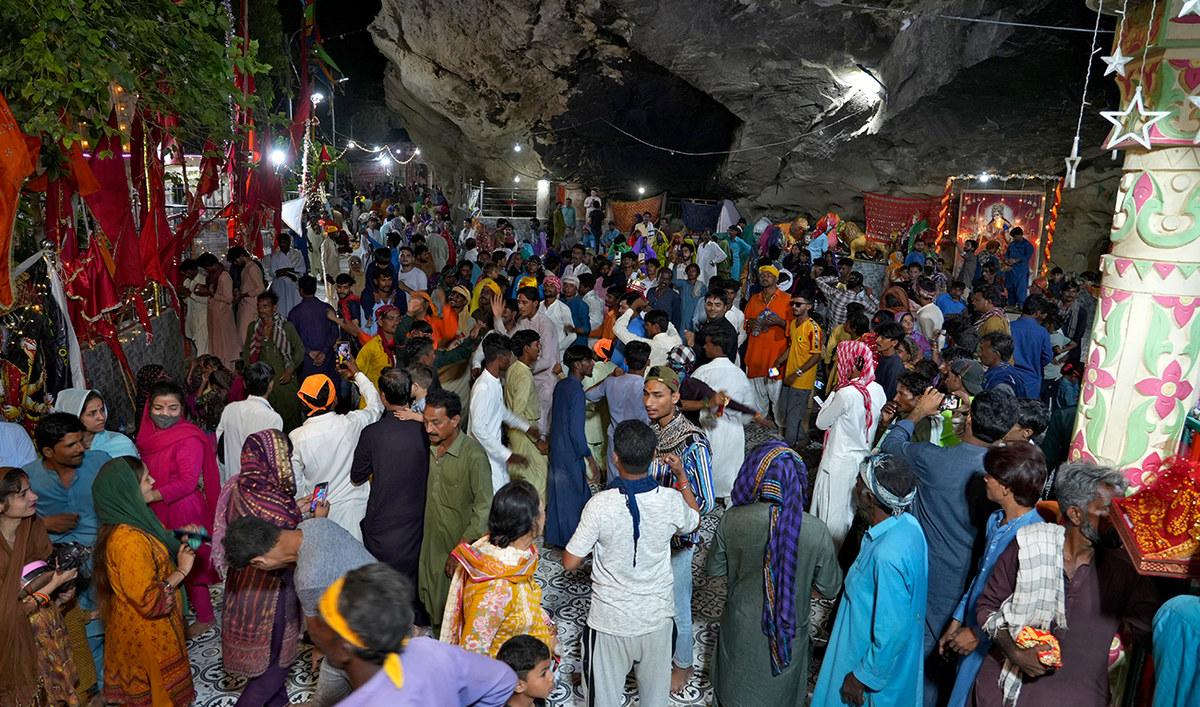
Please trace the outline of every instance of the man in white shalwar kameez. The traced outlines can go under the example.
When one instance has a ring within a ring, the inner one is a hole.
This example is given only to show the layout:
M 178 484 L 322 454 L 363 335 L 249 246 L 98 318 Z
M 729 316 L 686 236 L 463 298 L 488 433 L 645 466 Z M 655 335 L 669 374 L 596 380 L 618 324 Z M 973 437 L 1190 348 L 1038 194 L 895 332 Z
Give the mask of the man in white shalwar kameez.
M 298 278 L 307 272 L 302 255 L 292 247 L 290 235 L 282 233 L 277 236 L 277 247 L 267 260 L 267 268 L 272 278 L 271 288 L 279 298 L 278 313 L 286 320 L 288 314 L 299 301 Z
M 868 456 L 883 406 L 887 400 L 884 390 L 874 379 L 874 361 L 869 346 L 861 341 L 844 341 L 837 347 L 837 376 L 839 387 L 820 407 L 816 422 L 819 429 L 827 430 L 824 448 L 814 485 L 811 512 L 826 524 L 837 548 L 841 546 L 853 522 L 852 494 L 860 463 Z
M 702 410 L 700 421 L 712 449 L 712 474 L 714 495 L 718 498 L 728 499 L 741 466 L 745 458 L 745 426 L 749 417 L 727 406 L 718 417 L 713 410 Z M 726 357 L 726 350 L 732 347 L 732 338 L 726 330 L 702 329 L 697 336 L 709 362 L 697 368 L 691 376 L 738 401 L 753 400 L 753 387 L 744 371 Z

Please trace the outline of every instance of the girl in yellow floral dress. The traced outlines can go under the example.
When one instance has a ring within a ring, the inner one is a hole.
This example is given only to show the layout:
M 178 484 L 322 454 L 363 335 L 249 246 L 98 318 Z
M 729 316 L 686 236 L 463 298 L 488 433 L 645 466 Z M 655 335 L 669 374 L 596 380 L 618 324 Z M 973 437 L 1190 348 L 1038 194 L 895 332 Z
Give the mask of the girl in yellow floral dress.
M 544 511 L 537 492 L 526 480 L 516 480 L 505 485 L 495 494 L 489 516 L 489 534 L 473 543 L 461 543 L 451 554 L 459 563 L 452 581 L 442 625 L 441 641 L 494 657 L 505 641 L 514 636 L 524 634 L 533 636 L 554 649 L 557 643 L 556 630 L 548 614 L 541 606 L 541 590 L 533 578 L 538 564 L 538 551 L 534 542 L 544 523 Z

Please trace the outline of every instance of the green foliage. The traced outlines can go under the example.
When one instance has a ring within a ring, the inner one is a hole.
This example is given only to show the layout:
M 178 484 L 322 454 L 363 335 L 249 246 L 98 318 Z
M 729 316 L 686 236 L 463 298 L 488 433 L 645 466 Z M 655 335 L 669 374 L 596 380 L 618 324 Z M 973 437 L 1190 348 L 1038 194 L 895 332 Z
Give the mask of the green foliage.
M 244 97 L 234 86 L 235 68 L 245 74 L 262 74 L 270 68 L 258 61 L 256 42 L 249 42 L 245 52 L 230 33 L 230 19 L 224 6 L 212 0 L 31 0 L 0 0 L 0 89 L 24 132 L 42 135 L 50 145 L 61 141 L 68 147 L 81 138 L 75 121 L 86 120 L 93 141 L 104 131 L 112 103 L 111 87 L 117 85 L 137 96 L 140 107 L 148 113 L 177 114 L 181 124 L 172 131 L 181 139 L 213 139 L 218 142 L 232 138 L 231 109 L 235 103 L 254 109 L 261 107 L 261 99 L 255 96 Z M 60 123 L 60 115 L 71 119 Z

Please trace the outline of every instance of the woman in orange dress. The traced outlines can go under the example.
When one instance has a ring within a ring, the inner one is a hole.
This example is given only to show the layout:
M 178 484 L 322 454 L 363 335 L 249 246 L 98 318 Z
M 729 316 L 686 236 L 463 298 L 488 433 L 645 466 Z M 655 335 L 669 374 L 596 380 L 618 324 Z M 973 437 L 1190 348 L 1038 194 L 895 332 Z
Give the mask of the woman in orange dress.
M 467 650 L 494 657 L 505 641 L 517 635 L 526 634 L 534 636 L 553 649 L 557 641 L 556 629 L 548 614 L 541 606 L 542 592 L 533 577 L 540 559 L 534 541 L 544 525 L 545 516 L 538 493 L 528 481 L 516 480 L 505 485 L 495 495 L 489 515 L 489 534 L 473 543 L 462 543 L 450 554 L 460 564 L 454 574 L 442 623 L 441 641 L 461 646 Z
M 77 571 L 50 572 L 22 588 L 23 569 L 29 563 L 46 561 L 54 550 L 45 527 L 35 513 L 37 496 L 32 490 L 25 472 L 19 469 L 0 467 L 0 705 L 11 707 L 75 706 L 80 704 L 75 688 L 78 678 L 65 625 L 52 596 L 56 590 L 74 579 Z
M 146 504 L 154 483 L 143 464 L 134 457 L 119 457 L 104 464 L 93 485 L 94 508 L 102 525 L 95 551 L 94 574 L 99 601 L 109 637 L 105 652 L 104 696 L 107 702 L 134 707 L 182 707 L 193 702 L 196 694 L 191 677 L 179 588 L 196 559 L 190 547 L 168 532 Z

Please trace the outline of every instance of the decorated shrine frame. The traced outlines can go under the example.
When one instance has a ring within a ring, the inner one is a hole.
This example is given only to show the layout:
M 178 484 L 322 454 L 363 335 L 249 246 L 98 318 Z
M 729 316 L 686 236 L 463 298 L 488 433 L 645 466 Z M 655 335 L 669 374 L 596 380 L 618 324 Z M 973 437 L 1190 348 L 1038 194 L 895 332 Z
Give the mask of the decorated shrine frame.
M 1061 198 L 1062 178 L 1052 175 L 1015 174 L 1011 175 L 961 175 L 948 178 L 936 227 L 938 233 L 937 250 L 957 267 L 957 259 L 966 240 L 976 240 L 981 253 L 990 239 L 1001 242 L 1000 254 L 1004 252 L 1010 240 L 1007 233 L 1014 227 L 1022 227 L 1027 240 L 1035 246 L 1034 258 L 1031 264 L 1031 273 L 1044 275 L 1050 268 L 1051 252 Z M 968 182 L 982 184 L 996 180 L 1006 186 L 1012 181 L 1018 181 L 1022 188 L 1018 189 L 969 187 Z M 1042 188 L 1029 189 L 1029 182 L 1042 182 Z

